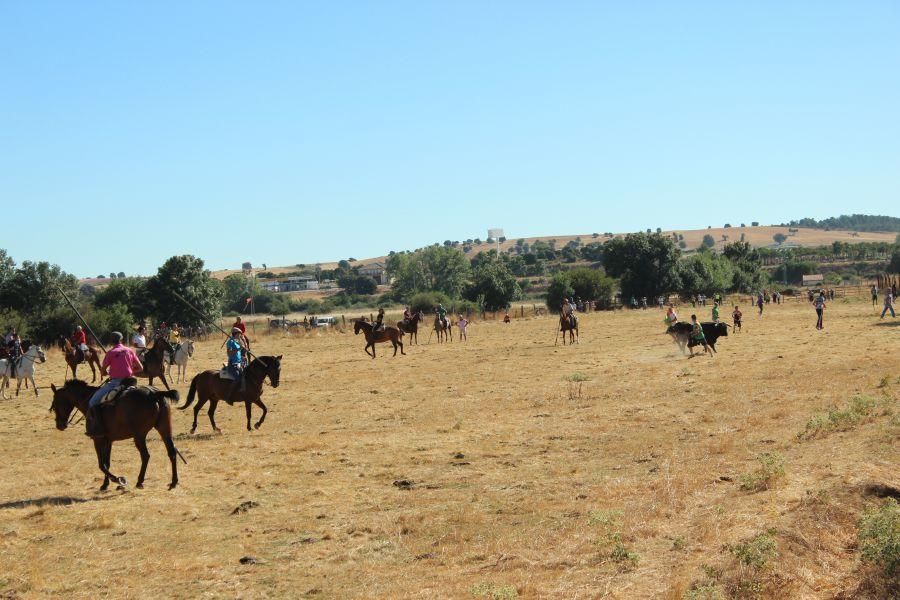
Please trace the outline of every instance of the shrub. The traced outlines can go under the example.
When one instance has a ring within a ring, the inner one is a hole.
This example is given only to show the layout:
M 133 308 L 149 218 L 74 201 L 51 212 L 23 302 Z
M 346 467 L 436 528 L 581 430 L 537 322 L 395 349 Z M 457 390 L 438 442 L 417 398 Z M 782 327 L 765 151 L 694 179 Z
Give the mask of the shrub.
M 812 439 L 816 437 L 837 431 L 846 431 L 876 416 L 882 412 L 878 410 L 878 401 L 871 397 L 859 395 L 851 399 L 845 408 L 841 409 L 834 407 L 830 408 L 826 413 L 817 413 L 808 421 L 804 430 L 797 435 L 798 439 Z
M 777 557 L 777 543 L 774 537 L 775 531 L 770 530 L 757 536 L 746 542 L 727 547 L 729 551 L 743 564 L 748 567 L 758 570 L 764 569 L 771 560 Z
M 748 491 L 754 491 L 767 490 L 778 480 L 785 476 L 785 460 L 783 456 L 777 453 L 762 453 L 757 458 L 760 464 L 760 468 L 753 473 L 740 476 L 741 485 L 741 489 Z
M 718 584 L 710 583 L 696 587 L 695 587 L 684 594 L 684 600 L 725 600 L 726 597 L 721 587 Z
M 516 587 L 511 585 L 495 584 L 491 582 L 484 582 L 474 586 L 471 591 L 473 596 L 476 598 L 491 600 L 513 600 L 519 597 Z
M 859 537 L 862 544 L 862 557 L 864 561 L 871 562 L 883 568 L 885 573 L 889 578 L 900 574 L 900 506 L 895 499 L 889 498 L 883 505 L 866 512 L 859 523 Z

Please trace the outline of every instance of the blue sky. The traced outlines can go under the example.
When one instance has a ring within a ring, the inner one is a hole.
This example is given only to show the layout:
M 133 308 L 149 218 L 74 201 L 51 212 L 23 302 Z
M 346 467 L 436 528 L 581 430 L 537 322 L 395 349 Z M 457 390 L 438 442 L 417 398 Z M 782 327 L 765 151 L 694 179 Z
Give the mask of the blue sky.
M 496 1 L 490 2 L 37 2 L 0 2 L 0 187 L 5 247 L 16 260 L 49 260 L 82 277 L 117 271 L 149 275 L 173 253 L 196 253 L 212 268 L 237 268 L 243 260 L 278 265 L 379 255 L 450 239 L 485 237 L 487 227 L 503 227 L 509 237 L 705 226 L 755 220 L 767 223 L 856 212 L 899 215 L 900 173 L 900 2 L 637 3 Z

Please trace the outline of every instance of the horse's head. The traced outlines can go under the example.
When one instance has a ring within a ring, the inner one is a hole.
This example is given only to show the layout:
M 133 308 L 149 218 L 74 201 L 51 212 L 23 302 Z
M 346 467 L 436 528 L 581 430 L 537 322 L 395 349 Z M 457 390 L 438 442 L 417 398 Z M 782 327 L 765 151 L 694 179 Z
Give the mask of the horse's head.
M 174 348 L 168 341 L 168 340 L 163 337 L 158 337 L 154 343 L 154 348 L 159 347 L 165 352 L 172 354 L 174 354 Z
M 26 354 L 30 359 L 35 360 L 39 360 L 40 363 L 46 363 L 46 356 L 43 350 L 40 345 L 34 345 L 29 348 Z
M 363 329 L 362 324 L 362 320 L 358 319 L 354 321 L 354 335 L 358 335 L 361 330 Z
M 189 358 L 192 357 L 194 350 L 194 344 L 192 340 L 188 340 L 182 344 L 182 346 L 186 353 Z
M 281 360 L 283 355 L 266 357 L 264 359 L 266 367 L 266 374 L 268 377 L 273 388 L 278 388 L 280 381 L 280 376 Z
M 86 402 L 94 390 L 84 382 L 77 380 L 71 380 L 58 389 L 54 384 L 50 384 L 54 395 L 50 410 L 55 413 L 56 427 L 58 430 L 63 431 L 67 428 L 71 414 L 76 408 L 79 401 Z

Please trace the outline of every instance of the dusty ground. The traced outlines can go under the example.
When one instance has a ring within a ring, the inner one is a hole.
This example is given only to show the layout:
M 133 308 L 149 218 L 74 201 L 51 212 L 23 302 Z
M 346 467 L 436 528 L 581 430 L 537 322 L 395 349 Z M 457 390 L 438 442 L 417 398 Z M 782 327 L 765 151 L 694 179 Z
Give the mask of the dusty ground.
M 176 412 L 177 444 L 188 459 L 176 491 L 166 491 L 169 469 L 162 444 L 154 438 L 146 490 L 98 492 L 100 480 L 90 443 L 79 430 L 56 431 L 48 411 L 50 391 L 0 404 L 0 598 L 93 597 L 537 598 L 679 598 L 698 585 L 732 596 L 757 594 L 772 598 L 872 597 L 882 593 L 859 562 L 855 524 L 861 510 L 881 502 L 874 484 L 898 487 L 898 418 L 892 415 L 900 388 L 895 348 L 900 321 L 880 321 L 866 302 L 838 301 L 828 307 L 825 332 L 815 331 L 813 310 L 804 301 L 767 309 L 762 319 L 745 306 L 746 331 L 721 340 L 716 358 L 684 359 L 662 332 L 662 314 L 655 310 L 584 315 L 579 346 L 554 346 L 554 319 L 472 324 L 468 344 L 421 345 L 394 359 L 382 344 L 377 361 L 364 355 L 362 339 L 349 334 L 259 338 L 257 350 L 285 354 L 281 387 L 264 389 L 270 413 L 260 432 L 245 431 L 243 408 L 221 406 L 216 417 L 226 433 L 214 436 L 203 413 L 197 435 L 188 435 L 192 411 Z M 815 413 L 844 404 L 859 393 L 877 400 L 877 409 L 845 430 L 797 438 Z M 760 570 L 740 565 L 730 548 L 769 530 L 778 552 Z M 758 470 L 757 455 L 768 452 L 783 456 L 785 474 L 752 492 L 740 489 L 740 476 Z M 124 442 L 114 446 L 113 465 L 133 482 L 140 462 L 133 446 Z M 200 344 L 190 371 L 220 363 L 219 341 Z M 61 383 L 64 367 L 57 353 L 38 369 L 39 384 Z M 257 503 L 245 512 L 232 513 L 244 502 Z M 256 557 L 258 564 L 240 565 L 244 556 Z

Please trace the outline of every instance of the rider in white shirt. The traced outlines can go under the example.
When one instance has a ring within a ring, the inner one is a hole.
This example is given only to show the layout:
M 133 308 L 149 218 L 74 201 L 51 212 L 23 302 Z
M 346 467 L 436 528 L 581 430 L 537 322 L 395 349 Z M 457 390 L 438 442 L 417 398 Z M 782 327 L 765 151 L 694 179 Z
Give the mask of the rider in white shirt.
M 144 327 L 140 326 L 132 338 L 132 345 L 134 348 L 139 359 L 143 359 L 143 356 L 147 349 L 146 344 L 146 340 Z

